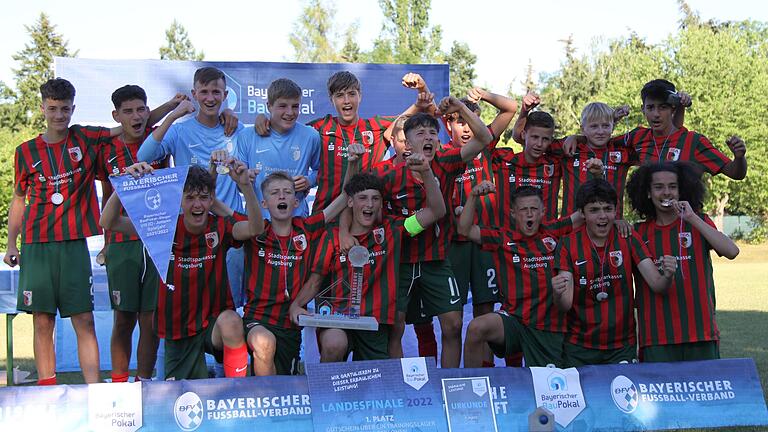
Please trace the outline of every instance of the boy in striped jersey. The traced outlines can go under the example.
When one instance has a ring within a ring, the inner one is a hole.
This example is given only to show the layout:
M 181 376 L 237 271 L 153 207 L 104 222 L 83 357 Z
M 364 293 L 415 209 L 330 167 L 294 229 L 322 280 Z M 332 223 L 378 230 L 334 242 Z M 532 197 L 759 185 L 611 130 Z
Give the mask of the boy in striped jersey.
M 642 361 L 658 362 L 702 360 L 719 358 L 719 332 L 715 318 L 715 291 L 710 250 L 733 260 L 739 253 L 738 245 L 717 229 L 711 219 L 701 211 L 705 190 L 700 171 L 691 163 L 679 162 L 664 162 L 643 165 L 633 173 L 628 185 L 628 192 L 632 206 L 645 221 L 636 224 L 637 231 L 651 252 L 651 257 L 673 256 L 680 262 L 672 286 L 663 295 L 655 294 L 644 281 L 640 281 L 636 294 L 639 325 L 640 357 Z
M 104 252 L 111 302 L 115 317 L 111 340 L 112 382 L 126 382 L 129 377 L 128 365 L 131 355 L 133 331 L 138 320 L 140 332 L 137 354 L 137 379 L 151 379 L 156 359 L 158 341 L 152 329 L 152 321 L 156 303 L 158 275 L 138 236 L 127 236 L 116 232 L 106 231 Z M 112 92 L 112 101 L 115 108 L 112 113 L 113 119 L 122 125 L 123 133 L 106 142 L 100 157 L 100 163 L 105 171 L 113 175 L 119 174 L 137 161 L 136 154 L 140 145 L 151 131 L 150 114 L 145 91 L 137 85 L 126 85 Z M 162 118 L 187 97 L 178 93 L 174 98 L 152 111 L 153 118 Z M 109 180 L 102 182 L 102 203 L 106 204 L 113 191 Z M 151 162 L 153 168 L 168 167 L 168 158 Z
M 228 160 L 229 174 L 245 197 L 248 221 L 237 221 L 232 217 L 220 217 L 209 213 L 215 201 L 216 182 L 209 172 L 196 165 L 190 167 L 184 187 L 181 205 L 182 213 L 178 218 L 172 251 L 171 263 L 165 283 L 159 284 L 155 326 L 158 336 L 165 339 L 165 361 L 166 379 L 172 380 L 208 378 L 204 353 L 211 353 L 223 366 L 226 377 L 241 377 L 247 374 L 248 355 L 243 334 L 242 318 L 233 310 L 233 302 L 228 283 L 225 259 L 228 248 L 263 232 L 264 226 L 247 167 L 243 162 Z M 120 215 L 121 207 L 119 199 L 114 193 L 103 210 L 101 224 L 104 228 L 130 235 L 136 235 L 136 231 L 129 218 Z M 149 164 L 140 161 L 125 171 L 135 177 L 151 174 L 153 170 Z
M 335 219 L 347 204 L 347 197 L 343 193 L 333 201 L 328 208 L 305 218 L 293 216 L 296 208 L 300 205 L 296 194 L 294 178 L 283 172 L 274 172 L 265 178 L 261 185 L 263 199 L 262 207 L 268 209 L 272 219 L 265 221 L 265 232 L 245 244 L 245 274 L 247 301 L 244 310 L 244 322 L 247 345 L 252 352 L 254 375 L 296 375 L 301 343 L 301 330 L 291 322 L 289 311 L 291 299 L 295 299 L 309 275 L 313 249 L 323 232 L 327 222 Z M 346 175 L 354 175 L 360 166 L 354 163 L 366 151 L 361 144 L 349 145 L 348 162 L 351 166 Z
M 641 164 L 650 161 L 692 161 L 697 163 L 708 173 L 713 175 L 721 173 L 732 179 L 742 180 L 747 174 L 746 146 L 740 138 L 733 136 L 726 143 L 733 155 L 732 161 L 714 146 L 707 137 L 682 127 L 682 121 L 673 117 L 687 105 L 672 83 L 662 79 L 655 79 L 645 84 L 641 91 L 642 111 L 650 127 L 639 127 L 619 138 L 635 149 Z
M 563 350 L 565 365 L 574 367 L 590 364 L 633 362 L 637 359 L 636 336 L 632 273 L 636 270 L 655 292 L 664 293 L 670 285 L 677 265 L 676 259 L 668 255 L 661 257 L 659 267 L 650 257 L 647 248 L 634 230 L 629 238 L 622 238 L 614 224 L 616 209 L 616 193 L 612 186 L 603 179 L 593 179 L 584 183 L 577 192 L 576 203 L 585 220 L 584 227 L 562 238 L 555 253 L 555 269 L 557 273 L 552 279 L 555 302 L 561 311 L 567 312 L 567 335 Z
M 355 360 L 389 359 L 390 326 L 395 323 L 397 304 L 397 286 L 400 268 L 401 239 L 407 231 L 409 237 L 417 236 L 426 228 L 445 215 L 445 204 L 437 180 L 426 157 L 422 154 L 413 154 L 406 159 L 408 169 L 419 173 L 423 181 L 426 201 L 426 206 L 419 211 L 407 217 L 388 215 L 379 223 L 378 219 L 382 206 L 384 185 L 382 179 L 370 174 L 359 174 L 352 177 L 344 189 L 348 197 L 347 205 L 353 211 L 348 233 L 356 238 L 358 244 L 367 248 L 370 254 L 370 261 L 364 268 L 364 286 L 362 294 L 361 315 L 376 317 L 379 323 L 378 331 L 360 331 L 336 329 L 322 329 L 318 331 L 318 342 L 322 362 L 343 361 L 351 350 Z M 319 243 L 310 277 L 291 306 L 290 313 L 293 322 L 298 324 L 298 316 L 307 313 L 304 307 L 316 295 L 324 277 L 330 274 L 332 280 L 351 281 L 352 270 L 345 254 L 340 251 L 339 228 L 335 226 L 332 231 L 324 233 Z M 338 293 L 335 297 L 343 297 L 344 293 Z
M 553 274 L 554 252 L 560 237 L 569 233 L 575 227 L 583 223 L 583 218 L 580 213 L 543 224 L 543 202 L 541 189 L 531 186 L 523 186 L 516 189 L 513 198 L 514 229 L 475 225 L 469 215 L 462 214 L 459 223 L 459 232 L 481 246 L 484 250 L 493 252 L 504 302 L 501 311 L 477 317 L 468 326 L 464 350 L 464 367 L 480 367 L 482 363 L 482 350 L 489 345 L 497 356 L 502 357 L 523 351 L 526 366 L 562 366 L 562 348 L 565 329 L 565 314 L 556 308 L 550 280 Z M 473 210 L 479 197 L 496 191 L 492 182 L 483 182 L 474 188 L 464 211 Z
M 95 176 L 105 177 L 98 162 L 98 155 L 109 136 L 120 134 L 120 128 L 110 129 L 69 124 L 74 110 L 75 87 L 65 79 L 57 78 L 46 81 L 40 88 L 42 100 L 41 109 L 46 121 L 46 132 L 16 147 L 14 163 L 15 174 L 13 198 L 9 206 L 8 223 L 8 244 L 4 262 L 10 266 L 21 265 L 19 283 L 17 309 L 33 314 L 34 350 L 39 385 L 56 385 L 53 334 L 57 310 L 62 317 L 70 317 L 76 334 L 78 355 L 85 382 L 94 383 L 99 380 L 99 355 L 93 320 L 92 273 L 86 238 L 102 233 L 97 221 L 99 212 L 94 185 Z M 16 245 L 19 233 L 22 237 L 22 255 Z

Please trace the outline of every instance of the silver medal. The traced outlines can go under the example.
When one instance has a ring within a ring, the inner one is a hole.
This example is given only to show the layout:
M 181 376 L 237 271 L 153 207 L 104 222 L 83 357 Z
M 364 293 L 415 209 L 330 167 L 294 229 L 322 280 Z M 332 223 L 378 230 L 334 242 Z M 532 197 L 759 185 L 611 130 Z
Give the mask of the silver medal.
M 608 297 L 608 293 L 604 292 L 600 292 L 596 294 L 596 299 L 601 302 L 606 300 Z
M 457 206 L 456 208 L 455 206 L 454 212 L 456 216 L 460 216 L 462 214 L 463 210 L 463 206 Z
M 55 192 L 51 197 L 51 202 L 55 205 L 59 205 L 63 203 L 64 199 L 63 195 L 59 192 Z
M 225 175 L 229 173 L 230 170 L 229 169 L 226 165 L 219 163 L 217 163 L 216 170 L 217 173 L 221 175 Z

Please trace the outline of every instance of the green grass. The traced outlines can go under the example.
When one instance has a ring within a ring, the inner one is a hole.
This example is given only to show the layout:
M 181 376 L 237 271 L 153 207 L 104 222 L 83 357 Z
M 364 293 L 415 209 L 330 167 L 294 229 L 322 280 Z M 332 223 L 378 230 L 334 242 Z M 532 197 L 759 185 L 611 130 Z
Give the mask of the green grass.
M 764 394 L 768 394 L 768 288 L 768 244 L 758 245 L 749 245 L 741 244 L 741 254 L 733 262 L 723 258 L 715 257 L 714 261 L 717 296 L 718 322 L 721 332 L 721 354 L 723 358 L 746 357 L 754 359 L 760 376 Z M 19 315 L 14 321 L 14 363 L 23 370 L 34 372 L 31 317 L 27 315 Z M 57 375 L 59 383 L 74 384 L 83 383 L 80 373 L 63 373 Z M 5 368 L 5 319 L 0 324 L 0 368 Z M 768 430 L 764 428 L 730 428 L 741 431 Z M 103 378 L 107 378 L 109 373 L 103 373 Z

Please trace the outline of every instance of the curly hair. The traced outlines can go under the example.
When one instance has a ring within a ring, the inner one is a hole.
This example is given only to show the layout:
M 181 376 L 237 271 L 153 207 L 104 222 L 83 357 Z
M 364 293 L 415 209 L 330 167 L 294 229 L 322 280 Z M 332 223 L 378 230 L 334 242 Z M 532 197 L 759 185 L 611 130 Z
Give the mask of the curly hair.
M 702 171 L 698 166 L 692 163 L 679 161 L 671 162 L 653 162 L 642 165 L 634 172 L 628 181 L 626 190 L 632 207 L 642 219 L 656 219 L 656 209 L 650 197 L 651 185 L 654 173 L 661 172 L 669 172 L 677 174 L 679 200 L 688 202 L 695 213 L 701 212 L 706 191 L 701 177 Z

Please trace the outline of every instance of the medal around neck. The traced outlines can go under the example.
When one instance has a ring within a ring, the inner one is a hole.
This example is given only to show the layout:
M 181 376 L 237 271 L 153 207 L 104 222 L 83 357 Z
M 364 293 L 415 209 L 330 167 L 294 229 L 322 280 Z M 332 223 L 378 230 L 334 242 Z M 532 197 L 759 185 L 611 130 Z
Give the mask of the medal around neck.
M 338 258 L 344 261 L 348 260 L 352 267 L 352 277 L 350 282 L 342 279 L 337 280 L 318 294 L 314 299 L 314 314 L 299 316 L 299 325 L 307 327 L 338 328 L 342 329 L 375 331 L 379 329 L 378 322 L 374 317 L 360 316 L 361 308 L 362 293 L 365 288 L 363 270 L 365 266 L 369 262 L 370 252 L 363 246 L 354 246 L 346 256 L 342 255 Z
M 596 299 L 601 302 L 606 300 L 608 297 L 608 293 L 604 292 L 600 292 L 596 294 Z
M 62 204 L 64 200 L 64 198 L 62 194 L 58 192 L 55 192 L 55 193 L 51 195 L 51 201 L 54 205 L 58 205 L 57 206 Z

